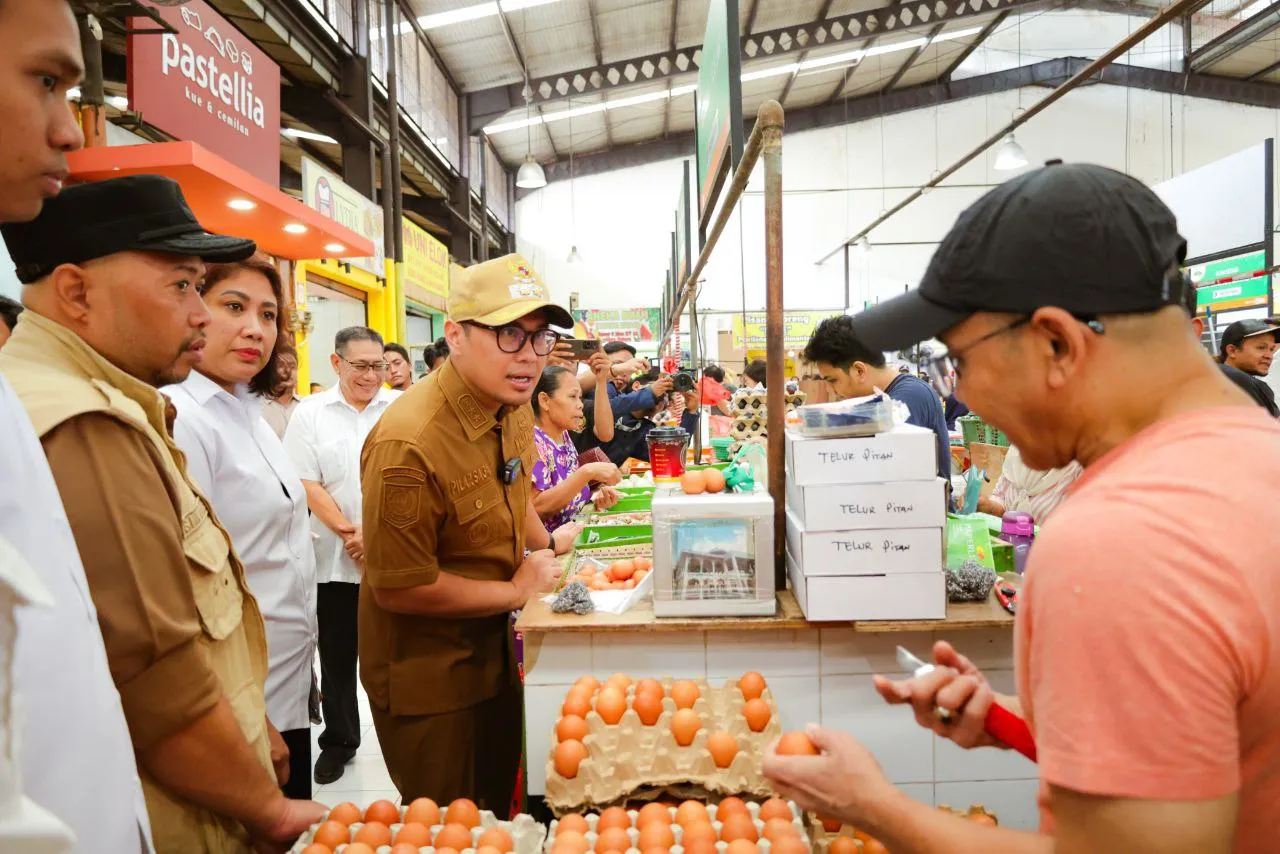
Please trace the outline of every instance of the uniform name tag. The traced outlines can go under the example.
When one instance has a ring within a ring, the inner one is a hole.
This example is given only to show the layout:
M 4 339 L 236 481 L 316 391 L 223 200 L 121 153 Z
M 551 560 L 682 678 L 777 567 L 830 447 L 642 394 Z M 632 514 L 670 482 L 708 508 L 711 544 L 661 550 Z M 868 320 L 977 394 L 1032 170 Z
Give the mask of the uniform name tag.
M 476 468 L 462 476 L 451 480 L 449 487 L 450 495 L 454 497 L 492 481 L 494 476 L 491 467 L 487 464 Z

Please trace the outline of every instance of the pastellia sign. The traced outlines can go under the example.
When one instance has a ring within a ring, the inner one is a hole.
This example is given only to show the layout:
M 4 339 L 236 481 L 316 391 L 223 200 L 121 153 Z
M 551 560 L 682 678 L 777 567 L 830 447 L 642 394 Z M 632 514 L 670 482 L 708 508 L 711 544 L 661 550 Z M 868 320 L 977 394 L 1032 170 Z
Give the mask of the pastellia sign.
M 131 33 L 128 38 L 128 88 L 131 109 L 140 113 L 144 121 L 179 139 L 196 142 L 276 187 L 279 182 L 280 76 L 278 65 L 203 0 L 193 0 L 180 7 L 155 7 L 157 12 L 177 33 Z M 143 17 L 130 20 L 130 30 L 156 29 L 154 23 Z

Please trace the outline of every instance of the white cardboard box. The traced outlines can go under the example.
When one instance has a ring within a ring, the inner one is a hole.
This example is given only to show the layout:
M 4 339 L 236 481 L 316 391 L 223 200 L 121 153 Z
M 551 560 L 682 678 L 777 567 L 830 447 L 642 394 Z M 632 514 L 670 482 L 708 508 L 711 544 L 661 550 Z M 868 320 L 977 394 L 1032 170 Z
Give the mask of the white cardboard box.
M 944 528 L 946 515 L 946 481 L 939 477 L 929 481 L 908 481 L 869 484 L 802 486 L 787 482 L 787 505 L 807 532 L 896 529 L 909 528 Z
M 943 528 L 868 529 L 862 530 L 809 532 L 789 508 L 786 515 L 788 553 L 793 554 L 799 567 L 808 577 L 819 576 L 878 575 L 893 573 L 938 571 L 944 566 Z
M 788 553 L 787 562 L 791 588 L 805 617 L 811 621 L 939 620 L 946 617 L 946 584 L 944 571 L 903 573 L 875 576 L 804 576 L 792 555 Z
M 929 481 L 937 477 L 937 453 L 936 434 L 931 430 L 913 425 L 901 424 L 888 432 L 865 438 L 830 438 L 808 437 L 792 431 L 786 432 L 787 480 L 800 485 L 871 483 L 914 480 Z

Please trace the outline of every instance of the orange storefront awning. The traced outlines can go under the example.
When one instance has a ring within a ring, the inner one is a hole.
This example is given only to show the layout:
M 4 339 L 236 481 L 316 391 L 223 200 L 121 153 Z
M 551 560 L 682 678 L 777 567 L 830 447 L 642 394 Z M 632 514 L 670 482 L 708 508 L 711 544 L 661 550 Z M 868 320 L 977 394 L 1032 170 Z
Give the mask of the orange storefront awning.
M 372 242 L 308 207 L 301 202 L 191 141 L 87 148 L 68 155 L 71 181 L 94 181 L 135 174 L 162 174 L 177 181 L 197 219 L 208 231 L 253 239 L 263 251 L 284 259 L 295 260 L 374 256 Z

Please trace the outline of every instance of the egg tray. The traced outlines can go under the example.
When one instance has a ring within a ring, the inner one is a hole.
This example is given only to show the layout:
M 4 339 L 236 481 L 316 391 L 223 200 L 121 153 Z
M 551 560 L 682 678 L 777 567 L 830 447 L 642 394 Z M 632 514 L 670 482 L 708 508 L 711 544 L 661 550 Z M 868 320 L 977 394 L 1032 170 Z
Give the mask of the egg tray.
M 845 837 L 853 839 L 857 842 L 859 850 L 864 849 L 861 840 L 857 840 L 854 834 L 854 828 L 848 825 L 842 826 L 838 832 L 830 833 L 823 828 L 818 817 L 812 813 L 807 815 L 812 840 L 811 849 L 815 854 L 827 854 L 831 844 L 837 837 Z M 969 809 L 965 811 L 957 810 L 945 805 L 939 805 L 938 809 L 960 818 L 965 818 L 977 814 L 986 815 L 998 823 L 998 819 L 995 814 L 987 810 L 981 805 L 971 805 Z
M 720 688 L 710 688 L 704 680 L 694 680 L 703 692 L 693 709 L 703 724 L 689 747 L 678 746 L 670 726 L 677 707 L 669 695 L 674 678 L 659 679 L 666 693 L 660 717 L 653 726 L 645 726 L 631 707 L 636 686 L 627 688 L 627 709 L 617 725 L 607 725 L 592 708 L 586 718 L 588 733 L 583 742 L 588 752 L 574 778 L 565 778 L 556 771 L 554 757 L 557 741 L 553 731 L 547 765 L 545 801 L 556 815 L 584 808 L 604 807 L 626 799 L 653 800 L 665 794 L 683 798 L 702 798 L 708 793 L 768 797 L 774 792 L 760 771 L 763 754 L 768 745 L 782 734 L 777 708 L 768 688 L 762 696 L 772 715 L 761 733 L 752 732 L 741 712 L 744 700 L 734 681 Z M 736 738 L 740 750 L 727 768 L 718 768 L 706 746 L 709 735 L 716 730 L 724 730 Z
M 755 825 L 759 839 L 757 843 L 761 854 L 770 854 L 771 844 L 763 835 L 764 822 L 759 819 L 760 804 L 753 802 L 747 802 L 747 809 Z M 627 810 L 632 823 L 632 828 L 628 830 L 632 845 L 624 854 L 642 854 L 637 846 L 639 839 L 639 829 L 635 827 L 638 811 Z M 590 850 L 594 851 L 598 836 L 596 829 L 599 818 L 598 814 L 592 813 L 584 816 L 588 826 L 588 831 L 585 835 L 590 846 Z M 675 823 L 675 807 L 669 810 L 672 819 L 671 828 L 676 841 L 674 846 L 670 849 L 670 854 L 683 854 L 684 849 L 681 843 L 683 828 Z M 794 825 L 801 839 L 807 845 L 811 844 L 804 822 L 795 805 L 791 804 Z M 550 854 L 555 845 L 555 836 L 559 822 L 552 820 L 544 847 L 545 854 Z M 716 817 L 718 807 L 711 803 L 707 807 L 717 837 L 721 834 L 722 824 Z M 717 842 L 716 847 L 719 854 L 724 854 L 729 843 Z
M 547 828 L 529 815 L 521 814 L 511 821 L 500 821 L 491 811 L 481 810 L 480 815 L 481 824 L 472 830 L 473 845 L 458 854 L 475 854 L 475 843 L 486 830 L 496 827 L 506 830 L 512 838 L 514 850 L 512 854 L 537 854 L 541 851 L 546 838 Z M 289 850 L 288 854 L 300 854 L 312 842 L 319 827 L 328 817 L 327 812 L 325 817 L 305 831 Z M 403 824 L 396 823 L 390 826 L 393 842 Z M 433 840 L 444 825 L 438 823 L 429 829 Z M 364 822 L 356 822 L 350 825 L 352 839 Z M 419 848 L 420 854 L 434 854 L 436 848 L 429 846 Z M 392 846 L 381 846 L 376 849 L 377 854 L 389 854 Z M 401 804 L 398 808 L 402 820 L 407 809 Z M 334 854 L 341 854 L 347 846 L 339 846 Z

